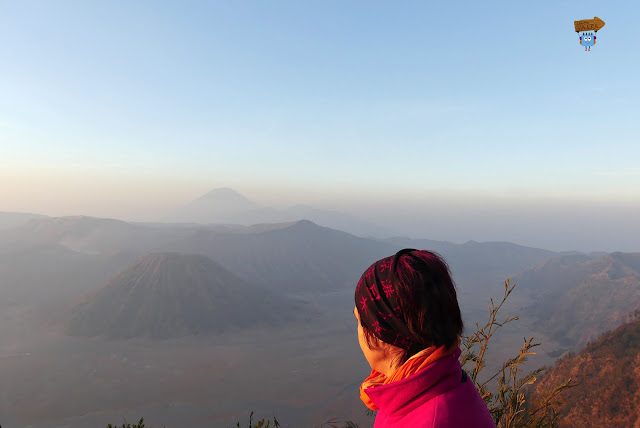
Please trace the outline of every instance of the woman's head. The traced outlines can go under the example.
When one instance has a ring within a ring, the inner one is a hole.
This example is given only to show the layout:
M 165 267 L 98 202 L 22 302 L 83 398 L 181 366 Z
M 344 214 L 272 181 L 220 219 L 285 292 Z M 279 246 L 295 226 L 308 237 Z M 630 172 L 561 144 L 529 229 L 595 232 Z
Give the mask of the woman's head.
M 463 326 L 455 288 L 447 264 L 440 256 L 433 252 L 406 249 L 400 251 L 394 256 L 382 259 L 370 266 L 359 280 L 355 295 L 356 306 L 354 314 L 359 320 L 359 339 L 363 353 L 373 368 L 375 360 L 386 360 L 391 355 L 397 368 L 414 354 L 431 346 L 453 346 L 462 332 Z

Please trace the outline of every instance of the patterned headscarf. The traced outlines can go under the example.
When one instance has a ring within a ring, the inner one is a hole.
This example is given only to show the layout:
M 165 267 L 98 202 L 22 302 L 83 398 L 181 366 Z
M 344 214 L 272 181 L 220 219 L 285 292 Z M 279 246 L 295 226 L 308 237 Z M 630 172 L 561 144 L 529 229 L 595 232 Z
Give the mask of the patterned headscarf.
M 420 345 L 410 339 L 411 334 L 406 323 L 398 300 L 395 285 L 396 279 L 395 272 L 397 263 L 400 256 L 417 250 L 413 249 L 403 249 L 393 256 L 381 259 L 370 266 L 361 277 L 355 290 L 355 302 L 362 324 L 372 331 L 375 336 L 384 342 L 400 348 L 416 352 L 420 350 Z

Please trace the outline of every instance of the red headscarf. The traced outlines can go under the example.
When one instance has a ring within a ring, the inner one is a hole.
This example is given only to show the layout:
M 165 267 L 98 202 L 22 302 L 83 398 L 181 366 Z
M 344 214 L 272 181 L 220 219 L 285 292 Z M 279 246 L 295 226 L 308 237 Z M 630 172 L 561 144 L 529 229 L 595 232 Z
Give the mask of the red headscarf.
M 411 256 L 414 249 L 403 249 L 393 256 L 382 259 L 372 264 L 361 277 L 356 288 L 355 300 L 361 323 L 369 329 L 379 340 L 392 345 L 407 350 L 414 355 L 388 377 L 373 369 L 370 376 L 363 382 L 360 388 L 360 397 L 367 407 L 374 411 L 378 409 L 366 394 L 365 389 L 394 382 L 410 376 L 436 361 L 455 352 L 459 346 L 459 340 L 448 349 L 445 345 L 439 346 L 433 346 L 423 349 L 423 345 L 411 339 L 412 335 L 407 325 L 398 300 L 394 284 L 396 280 L 395 271 L 398 260 L 404 254 Z

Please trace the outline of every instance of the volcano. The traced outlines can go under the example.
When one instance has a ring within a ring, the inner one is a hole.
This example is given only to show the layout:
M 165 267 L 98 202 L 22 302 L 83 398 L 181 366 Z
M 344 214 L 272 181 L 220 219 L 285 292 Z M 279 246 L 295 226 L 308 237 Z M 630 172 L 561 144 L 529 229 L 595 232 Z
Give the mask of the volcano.
M 76 336 L 102 336 L 110 338 L 124 338 L 145 337 L 155 339 L 223 332 L 257 326 L 276 326 L 302 319 L 308 319 L 315 311 L 302 303 L 270 291 L 248 284 L 209 258 L 199 255 L 171 253 L 162 253 L 145 256 L 106 282 L 97 290 L 73 308 L 67 327 L 67 333 Z

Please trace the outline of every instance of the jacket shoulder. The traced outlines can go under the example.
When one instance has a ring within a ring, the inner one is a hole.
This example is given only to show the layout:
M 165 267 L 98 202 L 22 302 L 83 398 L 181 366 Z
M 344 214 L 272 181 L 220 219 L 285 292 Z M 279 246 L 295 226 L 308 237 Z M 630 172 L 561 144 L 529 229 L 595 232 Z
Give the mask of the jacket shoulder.
M 470 379 L 465 382 L 462 382 L 455 388 L 447 392 L 436 397 L 432 401 L 435 408 L 433 413 L 434 419 L 434 427 L 448 427 L 489 428 L 496 428 L 486 404 L 475 387 L 474 383 Z

